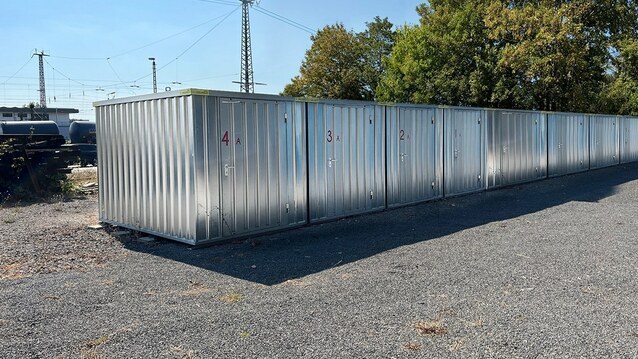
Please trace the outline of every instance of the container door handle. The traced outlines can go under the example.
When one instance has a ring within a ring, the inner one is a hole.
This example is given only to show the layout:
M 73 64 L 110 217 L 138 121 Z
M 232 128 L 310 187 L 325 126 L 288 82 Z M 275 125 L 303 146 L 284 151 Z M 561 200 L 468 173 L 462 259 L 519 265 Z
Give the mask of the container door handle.
M 230 170 L 235 168 L 234 166 L 230 166 L 227 164 L 225 164 L 224 167 L 224 174 L 226 177 L 230 175 L 229 174 Z
M 405 157 L 408 157 L 408 155 L 409 154 L 403 153 L 399 156 L 401 157 L 401 162 L 404 162 Z
M 337 159 L 329 158 L 328 160 L 328 164 L 329 168 L 332 168 L 332 164 L 333 162 L 337 162 Z

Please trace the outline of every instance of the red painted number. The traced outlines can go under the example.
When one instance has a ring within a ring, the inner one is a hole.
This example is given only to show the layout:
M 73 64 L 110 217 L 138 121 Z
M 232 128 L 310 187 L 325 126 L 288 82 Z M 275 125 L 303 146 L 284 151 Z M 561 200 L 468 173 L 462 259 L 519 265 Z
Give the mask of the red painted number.
M 329 143 L 333 141 L 333 135 L 331 130 L 328 130 L 327 135 L 327 142 Z
M 229 135 L 228 131 L 226 131 L 223 136 L 221 140 L 221 142 L 224 142 L 227 147 L 229 144 Z

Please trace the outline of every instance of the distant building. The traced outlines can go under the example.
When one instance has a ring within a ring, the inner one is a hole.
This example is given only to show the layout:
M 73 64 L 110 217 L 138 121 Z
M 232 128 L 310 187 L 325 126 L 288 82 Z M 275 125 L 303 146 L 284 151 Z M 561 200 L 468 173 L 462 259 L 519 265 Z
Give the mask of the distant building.
M 32 109 L 28 107 L 0 107 L 0 121 L 29 121 L 48 120 L 55 121 L 59 128 L 60 134 L 69 140 L 70 114 L 80 113 L 78 109 L 64 108 L 34 108 Z

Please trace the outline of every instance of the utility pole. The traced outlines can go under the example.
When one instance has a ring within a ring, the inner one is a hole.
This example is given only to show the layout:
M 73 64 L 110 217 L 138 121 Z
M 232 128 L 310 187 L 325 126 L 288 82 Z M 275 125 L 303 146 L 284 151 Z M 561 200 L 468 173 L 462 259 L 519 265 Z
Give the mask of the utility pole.
M 39 57 L 39 81 L 40 103 L 40 107 L 43 108 L 47 108 L 46 99 L 45 80 L 44 76 L 44 72 L 43 57 L 45 56 L 49 56 L 42 51 L 38 54 L 36 49 L 33 55 Z
M 250 32 L 249 11 L 249 6 L 252 6 L 255 0 L 240 0 L 242 3 L 242 19 L 241 62 L 240 88 L 240 92 L 253 93 L 254 91 L 253 66 L 252 61 L 251 38 Z
M 152 65 L 153 83 L 153 93 L 157 93 L 157 89 L 156 72 L 156 64 L 155 59 L 154 57 L 150 57 L 149 60 L 152 61 Z

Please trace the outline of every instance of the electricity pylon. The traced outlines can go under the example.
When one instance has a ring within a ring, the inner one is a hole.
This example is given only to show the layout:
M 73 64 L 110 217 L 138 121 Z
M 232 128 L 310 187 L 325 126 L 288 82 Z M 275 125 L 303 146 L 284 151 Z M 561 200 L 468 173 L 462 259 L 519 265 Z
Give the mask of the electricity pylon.
M 240 87 L 240 92 L 253 93 L 254 91 L 253 66 L 252 61 L 251 36 L 250 33 L 249 7 L 254 4 L 255 0 L 240 0 L 242 3 L 242 28 L 241 51 L 241 64 Z
M 49 56 L 42 51 L 39 53 L 37 53 L 37 48 L 35 52 L 33 55 L 39 57 L 39 84 L 40 100 L 40 104 L 39 104 L 41 108 L 47 108 L 46 99 L 45 80 L 44 76 L 44 72 L 43 57 L 45 56 Z

